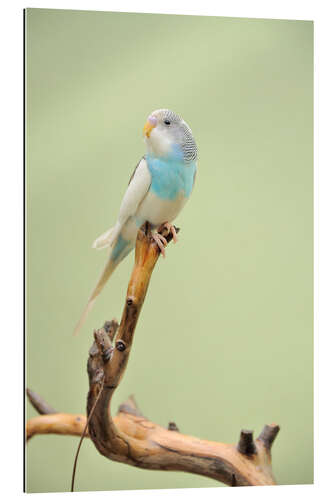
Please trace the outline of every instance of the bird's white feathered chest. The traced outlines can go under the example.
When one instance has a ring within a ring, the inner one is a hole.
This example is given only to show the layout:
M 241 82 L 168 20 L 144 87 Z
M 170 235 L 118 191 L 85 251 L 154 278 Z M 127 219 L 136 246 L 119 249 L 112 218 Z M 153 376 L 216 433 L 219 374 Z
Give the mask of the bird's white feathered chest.
M 170 222 L 174 220 L 181 210 L 187 201 L 184 192 L 180 192 L 177 197 L 171 200 L 167 199 L 162 199 L 152 191 L 149 191 L 139 207 L 136 215 L 144 220 L 148 220 L 152 224 L 156 226 L 166 222 Z

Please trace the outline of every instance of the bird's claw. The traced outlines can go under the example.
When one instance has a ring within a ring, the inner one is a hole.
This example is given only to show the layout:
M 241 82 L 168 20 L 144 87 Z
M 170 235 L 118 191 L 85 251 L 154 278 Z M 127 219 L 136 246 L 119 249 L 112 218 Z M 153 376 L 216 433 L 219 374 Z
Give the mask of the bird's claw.
M 171 231 L 174 244 L 177 243 L 178 239 L 176 230 L 174 226 L 170 224 L 168 224 L 165 226 L 169 229 L 169 233 Z
M 153 239 L 156 243 L 160 250 L 163 257 L 164 259 L 165 257 L 165 246 L 167 245 L 167 241 L 166 238 L 157 232 L 155 233 L 153 233 L 152 236 Z
M 152 236 L 159 248 L 164 259 L 166 255 L 165 252 L 165 247 L 167 244 L 167 239 L 159 233 L 163 231 L 163 229 L 167 229 L 168 233 L 171 233 L 173 241 L 175 244 L 178 240 L 177 236 L 177 232 L 175 228 L 172 224 L 166 222 L 166 223 L 162 224 L 157 230 L 157 232 L 152 234 Z
M 171 231 L 173 241 L 175 244 L 178 240 L 177 233 L 175 227 L 171 224 L 167 222 L 166 222 L 159 227 L 158 231 L 160 231 L 164 228 L 166 228 L 168 231 L 169 234 Z

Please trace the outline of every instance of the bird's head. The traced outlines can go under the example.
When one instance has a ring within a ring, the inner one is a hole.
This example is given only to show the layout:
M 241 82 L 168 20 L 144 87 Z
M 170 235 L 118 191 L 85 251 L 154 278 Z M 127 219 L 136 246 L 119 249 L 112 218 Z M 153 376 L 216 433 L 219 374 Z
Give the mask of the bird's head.
M 197 147 L 190 128 L 182 118 L 171 110 L 165 109 L 159 109 L 151 113 L 148 118 L 143 130 L 145 142 L 147 147 L 148 153 L 158 157 L 179 155 L 184 161 L 189 162 L 197 160 Z

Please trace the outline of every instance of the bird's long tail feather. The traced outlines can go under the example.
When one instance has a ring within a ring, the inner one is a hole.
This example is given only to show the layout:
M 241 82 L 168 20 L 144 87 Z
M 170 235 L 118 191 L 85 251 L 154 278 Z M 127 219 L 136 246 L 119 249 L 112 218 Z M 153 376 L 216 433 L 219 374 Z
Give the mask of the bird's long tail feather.
M 100 293 L 104 287 L 110 276 L 117 266 L 119 262 L 112 260 L 110 255 L 106 264 L 97 283 L 90 296 L 87 304 L 83 311 L 79 320 L 74 330 L 74 335 L 77 335 L 79 331 L 85 322 L 88 314 L 92 308 L 97 297 Z
M 92 248 L 101 249 L 103 249 L 112 245 L 119 233 L 119 229 L 116 225 L 116 228 L 112 227 L 105 232 L 96 239 L 93 243 Z

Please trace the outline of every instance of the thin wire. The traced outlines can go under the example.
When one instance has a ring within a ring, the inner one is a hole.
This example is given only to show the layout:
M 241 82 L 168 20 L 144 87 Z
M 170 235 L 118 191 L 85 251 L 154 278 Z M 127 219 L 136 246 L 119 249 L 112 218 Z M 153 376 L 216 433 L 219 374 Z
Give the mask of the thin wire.
M 83 439 L 85 436 L 89 423 L 95 409 L 98 401 L 101 395 L 104 385 L 104 378 L 103 376 L 101 387 L 96 399 L 92 407 L 87 419 L 86 424 L 82 433 L 80 439 L 76 453 L 73 468 L 72 475 L 71 488 L 71 492 L 74 492 L 74 485 L 76 470 L 77 462 L 79 453 Z

